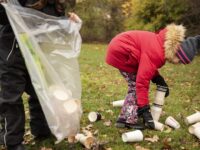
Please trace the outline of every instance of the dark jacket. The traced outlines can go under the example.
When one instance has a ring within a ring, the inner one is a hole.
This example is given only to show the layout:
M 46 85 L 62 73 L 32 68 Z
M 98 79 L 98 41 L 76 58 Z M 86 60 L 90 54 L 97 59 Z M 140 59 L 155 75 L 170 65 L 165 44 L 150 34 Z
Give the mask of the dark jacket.
M 0 25 L 3 25 L 0 28 L 0 58 L 1 56 L 4 60 L 8 54 L 11 50 L 14 45 L 15 47 L 14 39 L 15 37 L 10 24 L 7 17 L 4 7 L 0 4 Z M 44 12 L 46 14 L 54 16 L 59 16 L 63 14 L 58 13 L 55 6 L 54 1 L 50 0 L 49 1 L 45 7 L 42 9 L 38 11 L 40 11 Z M 22 6 L 26 6 L 26 5 L 35 3 L 38 0 L 18 0 L 19 2 Z

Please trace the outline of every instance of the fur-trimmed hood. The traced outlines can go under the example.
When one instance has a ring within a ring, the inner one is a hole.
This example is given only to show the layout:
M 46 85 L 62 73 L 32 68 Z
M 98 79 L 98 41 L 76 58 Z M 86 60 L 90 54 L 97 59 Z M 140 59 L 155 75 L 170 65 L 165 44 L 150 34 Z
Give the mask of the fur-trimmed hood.
M 171 24 L 166 27 L 167 32 L 166 30 L 166 32 L 164 45 L 165 51 L 165 59 L 170 62 L 173 62 L 174 58 L 176 55 L 176 53 L 178 49 L 178 47 L 183 40 L 184 40 L 185 36 L 186 29 L 183 25 L 179 25 Z

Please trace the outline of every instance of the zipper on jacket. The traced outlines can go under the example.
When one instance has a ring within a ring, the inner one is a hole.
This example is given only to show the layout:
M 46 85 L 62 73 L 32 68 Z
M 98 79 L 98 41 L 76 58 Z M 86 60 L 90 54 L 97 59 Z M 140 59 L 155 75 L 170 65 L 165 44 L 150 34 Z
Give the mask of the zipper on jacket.
M 5 117 L 5 129 L 4 140 L 4 144 L 7 148 L 6 135 L 7 137 L 7 119 Z
M 6 59 L 8 61 L 14 49 L 15 44 L 15 40 L 17 39 L 14 38 L 11 50 L 8 55 Z

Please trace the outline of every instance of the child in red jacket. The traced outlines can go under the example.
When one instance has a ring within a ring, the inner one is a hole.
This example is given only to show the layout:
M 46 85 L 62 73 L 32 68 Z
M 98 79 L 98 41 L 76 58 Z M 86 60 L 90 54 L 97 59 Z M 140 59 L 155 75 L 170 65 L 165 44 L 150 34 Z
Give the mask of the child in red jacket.
M 106 62 L 110 65 L 118 69 L 122 75 L 126 80 L 128 84 L 128 92 L 125 101 L 118 119 L 116 124 L 131 127 L 137 127 L 138 116 L 142 116 L 146 127 L 154 129 L 154 123 L 150 111 L 148 93 L 150 80 L 157 85 L 165 86 L 167 90 L 165 97 L 169 95 L 169 90 L 167 85 L 163 77 L 159 74 L 158 69 L 164 65 L 166 61 L 176 64 L 181 63 L 186 64 L 191 62 L 193 58 L 200 50 L 200 36 L 192 37 L 188 38 L 184 41 L 185 35 L 185 28 L 181 25 L 171 24 L 157 33 L 145 31 L 129 31 L 121 33 L 112 39 L 108 46 L 107 51 Z

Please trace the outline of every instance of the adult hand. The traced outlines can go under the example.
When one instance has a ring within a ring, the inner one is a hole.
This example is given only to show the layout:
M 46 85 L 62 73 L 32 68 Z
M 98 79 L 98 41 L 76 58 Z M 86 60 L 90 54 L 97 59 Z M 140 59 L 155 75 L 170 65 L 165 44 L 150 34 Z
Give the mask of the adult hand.
M 81 23 L 82 21 L 77 14 L 76 14 L 72 12 L 67 13 L 69 14 L 69 19 L 77 23 Z

